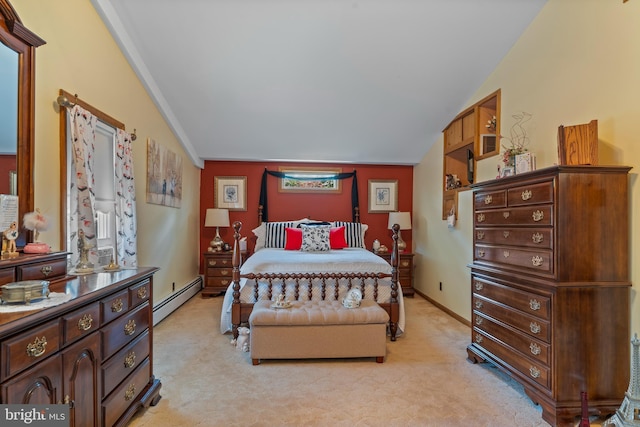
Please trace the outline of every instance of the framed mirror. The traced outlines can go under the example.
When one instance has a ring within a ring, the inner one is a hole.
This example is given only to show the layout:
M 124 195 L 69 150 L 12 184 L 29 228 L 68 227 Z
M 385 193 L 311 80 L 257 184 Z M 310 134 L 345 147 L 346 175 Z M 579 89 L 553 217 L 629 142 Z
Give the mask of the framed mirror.
M 21 227 L 24 214 L 34 210 L 33 168 L 34 164 L 34 124 L 35 48 L 46 42 L 23 26 L 22 22 L 8 0 L 0 0 L 0 114 L 3 118 L 0 122 L 0 132 L 3 138 L 2 142 L 0 164 L 0 194 L 10 194 L 14 192 L 18 197 L 18 222 L 21 228 L 19 237 L 16 243 L 19 249 L 32 240 L 32 232 Z

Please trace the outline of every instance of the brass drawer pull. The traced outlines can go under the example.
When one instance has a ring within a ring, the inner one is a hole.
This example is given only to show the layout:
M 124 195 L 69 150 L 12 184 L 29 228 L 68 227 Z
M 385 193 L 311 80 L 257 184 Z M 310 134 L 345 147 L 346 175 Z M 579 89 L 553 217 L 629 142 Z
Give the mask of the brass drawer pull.
M 53 267 L 51 266 L 43 266 L 41 269 L 41 273 L 46 277 L 53 271 Z
M 503 253 L 504 258 L 508 258 L 510 255 L 510 251 L 506 250 L 504 250 Z
M 537 232 L 532 234 L 532 241 L 537 244 L 541 243 L 542 242 L 544 237 L 542 233 Z
M 483 240 L 485 235 L 485 232 L 481 231 L 478 231 L 477 234 L 477 240 Z
M 476 334 L 475 337 L 475 341 L 478 343 L 482 343 L 483 339 L 482 335 L 478 334 Z
M 479 258 L 480 257 L 481 258 L 485 256 L 485 251 L 483 250 L 478 250 L 477 254 Z
M 538 355 L 541 353 L 541 349 L 540 346 L 535 343 L 531 343 L 530 346 L 530 350 L 533 355 Z
M 404 267 L 405 268 L 409 266 L 410 265 L 409 261 L 402 261 L 401 263 L 401 267 Z
M 532 265 L 537 267 L 542 266 L 543 262 L 543 258 L 541 256 L 535 255 L 537 256 L 532 257 Z
M 227 286 L 230 282 L 229 280 L 221 280 L 221 285 Z
M 215 266 L 217 265 L 217 261 L 215 260 L 209 260 L 209 261 L 208 265 L 211 266 Z
M 535 299 L 530 299 L 529 304 L 530 309 L 536 311 L 540 309 L 541 307 L 541 306 L 540 302 Z
M 124 360 L 124 364 L 125 368 L 130 368 L 134 366 L 135 364 L 136 356 L 134 351 L 132 351 L 126 355 Z
M 485 205 L 488 205 L 492 203 L 492 195 L 487 195 L 486 197 L 485 195 L 484 201 Z
M 537 210 L 532 213 L 532 215 L 533 221 L 537 222 L 541 221 L 544 217 L 544 212 L 539 210 Z
M 477 222 L 480 223 L 485 221 L 485 215 L 482 213 L 481 213 L 477 215 Z
M 78 324 L 77 325 L 79 330 L 82 331 L 86 331 L 90 329 L 91 329 L 93 320 L 91 314 L 85 314 L 78 320 Z
M 124 327 L 124 331 L 126 335 L 131 335 L 135 333 L 136 324 L 134 319 L 130 319 L 126 324 Z
M 507 212 L 503 212 L 503 217 L 506 219 L 508 219 L 510 215 L 510 212 L 506 211 Z
M 475 320 L 476 325 L 480 326 L 483 322 L 483 318 L 481 317 L 476 317 Z
M 220 274 L 223 276 L 226 276 L 230 274 L 230 271 L 228 270 L 220 270 Z
M 531 322 L 530 325 L 530 330 L 532 333 L 537 334 L 540 332 L 541 328 L 541 327 L 538 323 L 534 322 Z
M 147 288 L 145 287 L 141 287 L 143 288 L 139 288 L 137 292 L 137 295 L 139 299 L 145 299 L 147 296 Z
M 477 309 L 481 309 L 483 307 L 483 303 L 480 301 L 476 301 L 475 304 L 475 308 Z
M 531 190 L 525 190 L 521 192 L 521 197 L 523 201 L 527 201 L 527 200 L 531 199 L 532 195 L 532 194 Z
M 123 302 L 121 298 L 118 298 L 112 303 L 111 307 L 111 311 L 117 313 L 122 311 L 123 309 Z
M 475 288 L 478 292 L 479 291 L 483 289 L 483 284 L 480 282 L 476 281 L 474 282 Z
M 135 384 L 131 383 L 127 388 L 124 395 L 125 401 L 130 401 L 135 395 Z
M 510 234 L 510 232 L 508 231 L 503 231 L 503 236 L 505 239 L 509 238 Z
M 538 378 L 540 375 L 540 370 L 533 366 L 531 368 L 530 366 L 529 372 L 532 378 Z
M 47 341 L 45 336 L 42 336 L 42 338 L 36 338 L 33 342 L 28 344 L 26 350 L 28 356 L 33 357 L 40 357 L 45 353 L 46 349 Z

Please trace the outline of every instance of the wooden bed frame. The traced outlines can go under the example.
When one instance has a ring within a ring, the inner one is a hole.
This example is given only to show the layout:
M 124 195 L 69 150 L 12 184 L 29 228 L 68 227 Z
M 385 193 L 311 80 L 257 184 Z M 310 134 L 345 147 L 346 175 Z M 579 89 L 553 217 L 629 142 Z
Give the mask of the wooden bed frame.
M 389 325 L 391 340 L 395 342 L 399 317 L 398 286 L 398 269 L 399 261 L 397 240 L 400 227 L 397 223 L 392 226 L 393 236 L 393 247 L 391 257 L 392 274 L 380 273 L 351 273 L 347 272 L 341 273 L 292 273 L 288 272 L 253 274 L 255 273 L 240 274 L 240 267 L 242 263 L 242 257 L 239 249 L 241 222 L 237 221 L 233 223 L 234 235 L 234 241 L 232 261 L 232 281 L 233 297 L 231 318 L 233 337 L 238 339 L 238 328 L 242 323 L 247 323 L 253 307 L 253 303 L 240 302 L 240 278 L 254 279 L 258 284 L 258 279 L 266 279 L 269 283 L 269 298 L 272 294 L 272 280 L 295 279 L 295 292 L 294 299 L 299 300 L 300 281 L 308 283 L 314 280 L 321 281 L 321 299 L 338 299 L 338 279 L 358 280 L 366 278 L 374 279 L 374 299 L 377 299 L 378 279 L 391 277 L 391 298 L 389 302 L 378 304 L 388 312 L 390 318 Z

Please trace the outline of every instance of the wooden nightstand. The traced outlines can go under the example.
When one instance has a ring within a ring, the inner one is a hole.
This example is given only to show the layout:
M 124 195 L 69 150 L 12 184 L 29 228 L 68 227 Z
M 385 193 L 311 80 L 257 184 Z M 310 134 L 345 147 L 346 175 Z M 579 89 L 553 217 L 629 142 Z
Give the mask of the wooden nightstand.
M 403 252 L 399 254 L 399 266 L 398 268 L 399 280 L 402 287 L 403 295 L 405 296 L 414 297 L 413 280 L 413 261 L 414 253 Z M 378 255 L 390 263 L 391 261 L 391 252 L 386 253 L 378 253 Z
M 232 280 L 232 251 L 225 251 L 221 252 L 207 252 L 203 254 L 204 260 L 204 287 L 201 293 L 202 297 L 208 297 L 220 295 L 226 291 Z M 243 260 L 245 255 L 243 252 Z

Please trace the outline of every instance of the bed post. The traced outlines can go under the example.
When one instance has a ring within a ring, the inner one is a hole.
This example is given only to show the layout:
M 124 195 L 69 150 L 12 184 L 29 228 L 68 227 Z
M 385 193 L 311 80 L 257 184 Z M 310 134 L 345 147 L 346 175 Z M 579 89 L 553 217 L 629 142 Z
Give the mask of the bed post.
M 233 224 L 234 234 L 234 242 L 232 260 L 232 275 L 233 293 L 232 312 L 231 316 L 232 320 L 232 331 L 234 340 L 238 338 L 238 328 L 241 322 L 240 303 L 240 267 L 242 262 L 239 242 L 241 237 L 240 230 L 243 224 L 239 221 L 235 221 Z
M 401 227 L 397 224 L 393 224 L 392 229 L 393 234 L 392 237 L 393 243 L 391 257 L 392 276 L 391 281 L 390 328 L 391 341 L 395 341 L 396 339 L 397 328 L 399 316 L 398 291 L 399 258 L 398 251 L 398 234 Z
M 354 209 L 354 213 L 355 221 L 356 223 L 360 223 L 360 220 L 359 207 L 355 207 Z
M 258 223 L 259 225 L 262 224 L 263 220 L 262 221 L 263 213 L 263 205 L 259 205 L 258 208 Z

